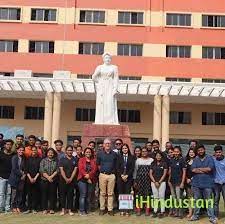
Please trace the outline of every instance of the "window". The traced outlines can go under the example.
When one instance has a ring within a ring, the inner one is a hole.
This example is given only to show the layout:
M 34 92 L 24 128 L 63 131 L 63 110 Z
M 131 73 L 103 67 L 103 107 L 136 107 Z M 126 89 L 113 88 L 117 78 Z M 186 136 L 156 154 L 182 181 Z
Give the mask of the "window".
M 167 13 L 166 18 L 166 25 L 181 26 L 191 26 L 191 14 L 179 14 Z
M 76 121 L 94 121 L 95 119 L 95 109 L 81 108 L 76 108 Z
M 207 27 L 225 27 L 225 16 L 211 15 L 202 15 L 202 26 Z
M 14 40 L 0 40 L 0 52 L 18 52 L 18 41 Z
M 143 24 L 143 13 L 141 12 L 119 12 L 118 15 L 118 23 L 121 24 Z
M 202 79 L 202 82 L 207 83 L 225 83 L 225 80 L 223 79 Z
M 34 73 L 33 72 L 32 77 L 43 78 L 53 78 L 53 74 L 43 73 Z
M 170 114 L 170 124 L 191 124 L 191 112 L 183 112 L 171 111 Z
M 29 52 L 32 53 L 54 53 L 54 42 L 52 41 L 30 41 L 29 44 Z
M 20 20 L 21 14 L 21 9 L 19 8 L 0 8 L 0 20 Z
M 167 76 L 166 81 L 179 82 L 191 82 L 191 79 L 189 78 L 178 78 L 172 77 L 168 77 Z
M 117 53 L 118 55 L 123 56 L 142 56 L 143 49 L 143 45 L 135 44 L 118 44 Z
M 56 21 L 56 9 L 31 9 L 31 20 L 34 21 Z
M 141 80 L 142 77 L 140 76 L 119 76 L 119 80 Z
M 92 75 L 81 74 L 77 74 L 77 79 L 92 79 Z
M 202 58 L 215 59 L 225 59 L 225 47 L 202 47 Z
M 124 122 L 139 123 L 141 122 L 140 113 L 140 111 L 138 110 L 120 110 L 119 108 L 118 113 L 118 117 L 120 122 Z
M 79 54 L 97 55 L 102 55 L 104 52 L 104 43 L 79 43 Z
M 186 58 L 190 58 L 191 56 L 191 46 L 166 46 L 166 57 L 171 57 Z
M 81 10 L 80 13 L 80 22 L 89 23 L 105 23 L 105 12 L 103 11 L 91 11 Z
M 202 125 L 225 125 L 225 113 L 209 112 L 202 112 Z
M 8 72 L 0 72 L 0 76 L 1 76 L 11 77 L 9 76 L 13 77 L 14 75 L 14 73 Z
M 0 119 L 14 119 L 14 117 L 15 107 L 13 106 L 0 106 Z
M 44 107 L 25 107 L 25 110 L 24 119 L 39 120 L 44 120 Z

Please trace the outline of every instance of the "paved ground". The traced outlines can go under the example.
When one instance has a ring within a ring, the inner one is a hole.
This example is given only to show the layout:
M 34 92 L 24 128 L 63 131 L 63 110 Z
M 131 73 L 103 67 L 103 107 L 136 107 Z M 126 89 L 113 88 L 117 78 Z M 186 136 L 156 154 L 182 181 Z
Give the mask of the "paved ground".
M 42 212 L 35 215 L 30 214 L 28 215 L 20 214 L 22 215 L 7 214 L 9 215 L 0 214 L 0 224 L 69 224 L 73 223 L 86 224 L 89 222 L 91 224 L 130 224 L 128 223 L 137 224 L 149 223 L 154 224 L 169 224 L 171 223 L 176 224 L 180 223 L 181 224 L 191 223 L 192 224 L 205 224 L 209 223 L 208 218 L 204 216 L 200 221 L 194 222 L 190 222 L 186 219 L 180 220 L 176 218 L 167 217 L 159 220 L 158 218 L 144 217 L 146 216 L 137 217 L 133 215 L 129 217 L 120 217 L 118 213 L 113 217 L 106 215 L 99 217 L 97 212 L 89 215 L 85 217 L 81 217 L 77 214 L 71 217 L 67 215 L 62 217 L 58 213 L 54 215 L 42 215 Z M 219 224 L 225 224 L 225 215 L 223 212 L 222 217 L 219 221 Z

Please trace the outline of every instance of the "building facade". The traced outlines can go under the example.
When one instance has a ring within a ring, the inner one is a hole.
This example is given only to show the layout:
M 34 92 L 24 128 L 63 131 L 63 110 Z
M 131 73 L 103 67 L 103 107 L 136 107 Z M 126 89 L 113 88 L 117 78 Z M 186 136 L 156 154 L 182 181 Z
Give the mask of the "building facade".
M 119 67 L 121 86 L 133 84 L 140 85 L 136 92 L 121 93 L 119 100 L 119 117 L 121 122 L 129 125 L 133 141 L 140 144 L 148 139 L 159 138 L 163 144 L 170 139 L 178 143 L 187 143 L 187 139 L 200 139 L 211 144 L 224 140 L 225 126 L 225 110 L 223 94 L 225 63 L 225 3 L 219 1 L 201 0 L 197 1 L 191 0 L 142 0 L 134 1 L 72 0 L 36 1 L 20 0 L 0 0 L 0 73 L 2 82 L 0 90 L 0 127 L 4 128 L 11 127 L 21 128 L 26 135 L 31 133 L 48 139 L 62 138 L 65 142 L 70 141 L 73 137 L 82 135 L 82 125 L 87 122 L 93 122 L 95 103 L 94 92 L 88 90 L 81 93 L 62 91 L 56 86 L 49 92 L 46 88 L 38 91 L 28 90 L 22 86 L 19 90 L 12 84 L 22 76 L 15 70 L 28 70 L 21 80 L 28 78 L 32 80 L 49 80 L 70 79 L 74 82 L 81 80 L 89 84 L 89 78 L 97 64 L 101 63 L 101 56 L 103 52 L 110 52 L 113 56 L 113 62 Z M 163 88 L 144 96 L 139 93 L 143 83 L 163 83 Z M 170 90 L 162 92 L 172 83 L 182 83 L 181 93 L 186 86 L 190 88 L 189 94 L 171 94 Z M 200 86 L 198 94 L 191 94 L 196 85 Z M 65 74 L 61 72 L 62 78 L 56 71 L 69 71 Z M 209 93 L 203 94 L 207 86 Z

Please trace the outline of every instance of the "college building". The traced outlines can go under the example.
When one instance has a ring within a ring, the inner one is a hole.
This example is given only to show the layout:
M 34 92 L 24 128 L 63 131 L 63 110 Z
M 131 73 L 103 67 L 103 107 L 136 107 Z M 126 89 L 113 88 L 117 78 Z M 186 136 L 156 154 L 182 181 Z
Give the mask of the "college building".
M 16 133 L 33 134 L 48 140 L 52 143 L 54 139 L 60 138 L 69 143 L 74 138 L 82 135 L 83 124 L 94 122 L 95 112 L 95 84 L 90 80 L 96 66 L 102 63 L 102 53 L 109 52 L 112 56 L 112 63 L 118 65 L 120 77 L 118 103 L 118 111 L 120 123 L 129 125 L 133 144 L 141 144 L 156 137 L 164 145 L 169 139 L 176 144 L 186 145 L 190 139 L 198 139 L 207 145 L 212 146 L 216 143 L 225 144 L 225 59 L 225 12 L 225 2 L 218 0 L 132 0 L 115 0 L 111 1 L 99 0 L 54 0 L 50 1 L 42 0 L 37 1 L 23 0 L 0 0 L 0 131 L 9 136 Z

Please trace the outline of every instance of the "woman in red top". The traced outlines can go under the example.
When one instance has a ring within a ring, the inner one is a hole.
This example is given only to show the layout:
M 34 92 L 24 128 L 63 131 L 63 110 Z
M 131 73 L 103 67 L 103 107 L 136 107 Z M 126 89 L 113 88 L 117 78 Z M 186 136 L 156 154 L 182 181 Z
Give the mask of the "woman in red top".
M 95 188 L 95 183 L 97 182 L 97 178 L 96 176 L 97 172 L 97 168 L 96 161 L 93 157 L 93 150 L 90 148 L 86 148 L 84 151 L 84 157 L 79 159 L 78 166 L 79 173 L 78 174 L 78 185 L 80 194 L 79 203 L 80 215 L 85 215 L 88 213 L 89 207 L 90 197 L 92 193 Z

